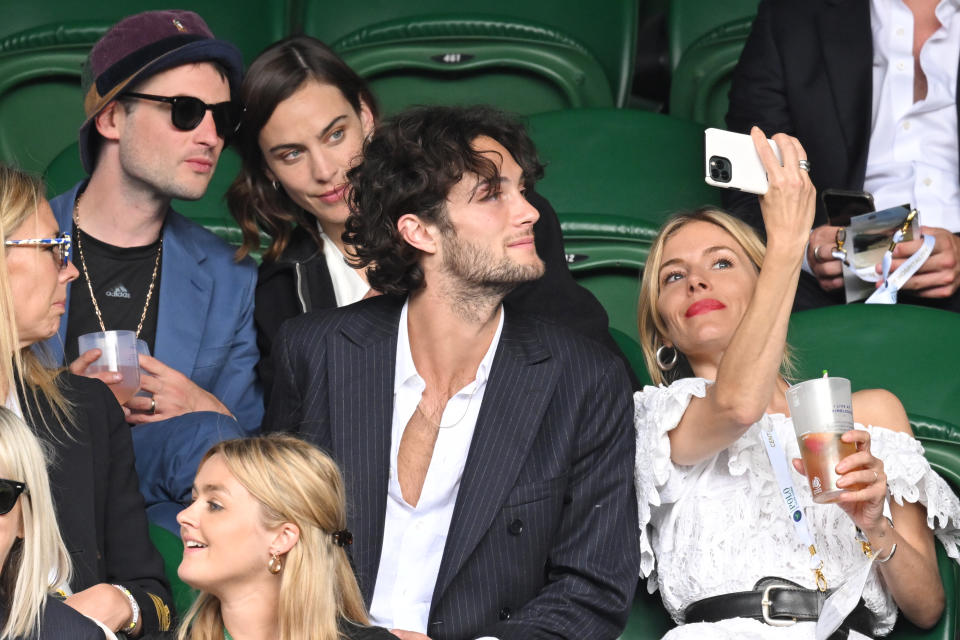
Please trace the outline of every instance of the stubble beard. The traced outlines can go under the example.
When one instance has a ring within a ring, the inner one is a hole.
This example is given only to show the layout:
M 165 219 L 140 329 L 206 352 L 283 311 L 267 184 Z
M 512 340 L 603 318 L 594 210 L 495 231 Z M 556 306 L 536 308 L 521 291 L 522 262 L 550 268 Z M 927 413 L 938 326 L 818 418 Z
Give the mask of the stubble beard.
M 538 279 L 544 275 L 545 265 L 538 256 L 534 262 L 526 264 L 514 262 L 506 254 L 497 259 L 487 250 L 466 240 L 452 235 L 444 235 L 443 246 L 443 267 L 450 289 L 445 293 L 452 299 L 454 307 L 463 318 L 477 320 L 501 303 L 503 298 L 519 285 Z

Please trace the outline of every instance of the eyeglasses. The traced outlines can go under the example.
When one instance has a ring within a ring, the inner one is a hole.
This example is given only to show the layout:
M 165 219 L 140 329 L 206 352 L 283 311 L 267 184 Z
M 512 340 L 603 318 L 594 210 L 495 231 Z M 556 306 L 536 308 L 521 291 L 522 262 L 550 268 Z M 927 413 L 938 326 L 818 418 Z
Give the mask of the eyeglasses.
M 171 104 L 171 119 L 174 126 L 180 130 L 187 131 L 196 129 L 200 125 L 208 109 L 212 112 L 216 129 L 218 136 L 226 141 L 239 130 L 241 110 L 237 103 L 228 101 L 215 104 L 208 104 L 197 98 L 189 96 L 177 96 L 173 97 L 153 95 L 133 92 L 124 92 L 119 95 L 120 98 L 132 98 L 166 103 Z
M 21 494 L 27 491 L 26 483 L 3 479 L 0 479 L 0 515 L 4 515 L 10 512 L 13 508 Z
M 69 263 L 69 257 L 71 245 L 71 234 L 60 232 L 53 238 L 12 240 L 5 241 L 5 246 L 17 247 L 20 246 L 37 246 L 51 249 L 58 265 L 61 270 L 67 267 Z

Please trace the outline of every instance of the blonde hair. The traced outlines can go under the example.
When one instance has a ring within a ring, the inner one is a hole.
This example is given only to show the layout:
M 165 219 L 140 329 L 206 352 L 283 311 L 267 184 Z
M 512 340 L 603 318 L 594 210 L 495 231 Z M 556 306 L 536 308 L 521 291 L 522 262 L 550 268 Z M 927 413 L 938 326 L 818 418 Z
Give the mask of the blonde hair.
M 656 359 L 656 352 L 664 344 L 667 328 L 656 307 L 660 292 L 659 272 L 663 259 L 663 250 L 667 241 L 683 227 L 692 222 L 705 222 L 716 225 L 731 235 L 740 246 L 756 270 L 760 271 L 765 255 L 765 245 L 755 230 L 745 223 L 729 214 L 711 207 L 705 207 L 693 211 L 674 214 L 662 226 L 649 251 L 642 278 L 638 304 L 638 330 L 646 366 L 652 381 L 658 385 L 668 382 Z M 795 367 L 789 345 L 785 345 L 784 353 L 779 371 L 786 379 L 792 375 Z
M 12 547 L 3 567 L 0 590 L 5 600 L 8 616 L 0 632 L 0 640 L 31 636 L 39 626 L 48 593 L 59 585 L 68 583 L 71 575 L 70 559 L 61 537 L 54 511 L 44 454 L 40 442 L 26 424 L 10 410 L 0 406 L 0 477 L 25 483 L 27 488 L 20 498 L 24 537 Z
M 362 625 L 368 624 L 367 613 L 345 549 L 335 544 L 332 533 L 346 529 L 345 491 L 342 478 L 338 468 L 331 458 L 312 445 L 287 434 L 273 434 L 266 436 L 229 440 L 214 445 L 204 456 L 201 465 L 212 456 L 220 455 L 233 476 L 261 504 L 264 524 L 269 530 L 288 522 L 300 528 L 300 538 L 283 559 L 279 600 L 279 640 L 337 640 L 342 637 L 337 628 L 340 620 Z M 223 624 L 219 599 L 202 591 L 180 624 L 177 640 L 222 640 Z
M 4 311 L 0 317 L 0 390 L 9 394 L 17 384 L 25 394 L 30 393 L 36 401 L 41 394 L 48 399 L 57 418 L 67 422 L 72 415 L 70 403 L 65 398 L 58 384 L 57 377 L 62 369 L 47 367 L 44 361 L 53 364 L 42 344 L 20 347 L 10 280 L 6 265 L 6 239 L 32 215 L 36 216 L 44 197 L 43 185 L 39 180 L 17 169 L 0 164 L 0 266 L 0 305 Z M 34 418 L 28 405 L 24 410 L 30 419 Z

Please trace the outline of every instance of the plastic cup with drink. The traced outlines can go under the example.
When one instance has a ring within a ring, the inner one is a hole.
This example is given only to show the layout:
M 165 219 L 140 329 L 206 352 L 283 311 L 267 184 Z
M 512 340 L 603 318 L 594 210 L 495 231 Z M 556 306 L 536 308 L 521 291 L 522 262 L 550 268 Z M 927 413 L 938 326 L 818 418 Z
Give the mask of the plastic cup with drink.
M 851 385 L 849 379 L 826 376 L 805 381 L 792 386 L 787 390 L 786 395 L 813 498 L 816 503 L 835 502 L 846 489 L 838 487 L 836 483 L 840 476 L 835 470 L 839 461 L 857 451 L 856 443 L 843 442 L 840 436 L 854 428 L 851 395 Z
M 100 349 L 101 356 L 86 369 L 87 374 L 94 374 L 106 372 L 119 373 L 122 377 L 121 381 L 109 386 L 120 404 L 126 403 L 137 391 L 140 385 L 140 373 L 137 349 L 137 339 L 134 331 L 118 330 L 90 333 L 79 336 L 79 353 L 84 353 L 92 349 Z

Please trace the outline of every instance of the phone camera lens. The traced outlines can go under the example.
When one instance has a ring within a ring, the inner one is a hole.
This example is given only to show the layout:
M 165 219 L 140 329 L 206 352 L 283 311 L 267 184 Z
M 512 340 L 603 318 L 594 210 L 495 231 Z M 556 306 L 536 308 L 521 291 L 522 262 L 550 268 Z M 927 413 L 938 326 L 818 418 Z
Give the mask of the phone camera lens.
M 709 169 L 711 178 L 717 182 L 729 182 L 731 179 L 731 164 L 727 158 L 719 156 L 712 156 L 709 160 Z

